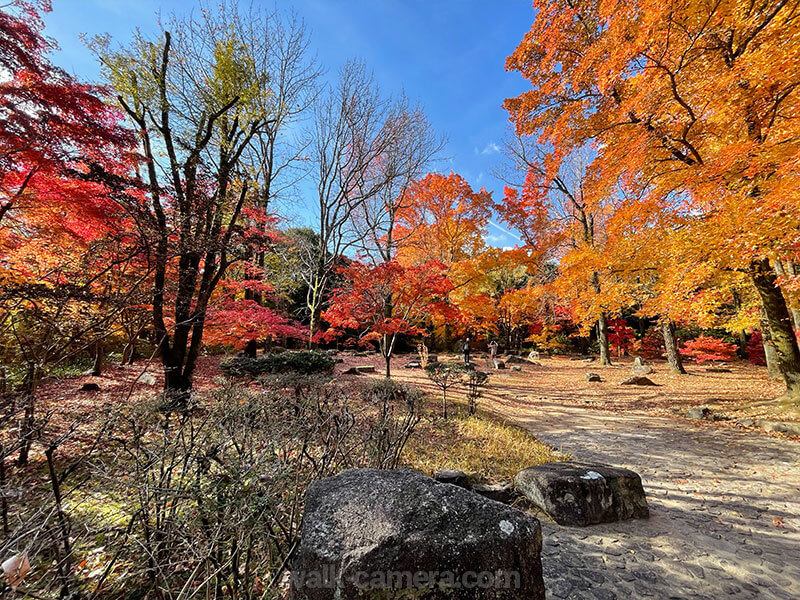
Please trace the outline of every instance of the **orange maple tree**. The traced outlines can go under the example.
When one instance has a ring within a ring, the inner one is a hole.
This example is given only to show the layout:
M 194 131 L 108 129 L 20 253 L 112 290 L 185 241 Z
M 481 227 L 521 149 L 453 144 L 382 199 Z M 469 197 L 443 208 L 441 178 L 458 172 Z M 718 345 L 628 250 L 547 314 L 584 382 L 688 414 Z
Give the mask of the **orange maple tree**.
M 793 3 L 775 0 L 754 4 L 727 0 L 711 3 L 653 3 L 642 0 L 608 1 L 536 0 L 536 21 L 507 62 L 507 68 L 519 71 L 531 84 L 531 89 L 505 103 L 519 134 L 534 137 L 552 150 L 551 161 L 556 166 L 577 149 L 590 145 L 594 153 L 585 192 L 595 199 L 615 194 L 621 187 L 630 191 L 625 200 L 634 206 L 656 205 L 661 212 L 684 215 L 686 257 L 694 264 L 746 273 L 760 299 L 790 399 L 800 401 L 800 353 L 791 324 L 791 316 L 774 266 L 781 260 L 795 258 L 800 221 L 797 191 L 800 153 L 800 126 L 794 116 L 800 106 L 800 75 L 795 67 L 800 34 Z

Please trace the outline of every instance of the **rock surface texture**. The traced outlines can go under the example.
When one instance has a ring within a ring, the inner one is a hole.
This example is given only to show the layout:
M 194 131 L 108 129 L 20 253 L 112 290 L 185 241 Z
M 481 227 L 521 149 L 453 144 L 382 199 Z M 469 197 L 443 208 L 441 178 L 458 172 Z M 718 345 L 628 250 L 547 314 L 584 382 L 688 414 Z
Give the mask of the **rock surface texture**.
M 646 518 L 650 515 L 640 477 L 634 472 L 626 469 L 600 464 L 569 462 L 557 462 L 530 467 L 519 472 L 516 477 L 515 483 L 518 490 L 560 525 L 581 526 L 618 521 L 634 518 Z
M 300 543 L 292 565 L 291 597 L 297 600 L 444 599 L 540 600 L 545 598 L 540 556 L 541 530 L 538 520 L 525 513 L 453 485 L 442 484 L 411 470 L 382 471 L 370 469 L 352 469 L 314 483 L 308 488 Z

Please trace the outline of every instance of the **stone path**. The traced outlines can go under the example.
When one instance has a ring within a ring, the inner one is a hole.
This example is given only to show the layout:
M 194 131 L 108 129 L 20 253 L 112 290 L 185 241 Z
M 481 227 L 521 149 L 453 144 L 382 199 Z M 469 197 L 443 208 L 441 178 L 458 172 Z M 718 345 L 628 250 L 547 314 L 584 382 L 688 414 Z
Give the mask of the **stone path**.
M 534 401 L 512 417 L 543 441 L 572 454 L 576 460 L 599 461 L 633 469 L 641 475 L 651 511 L 650 519 L 578 528 L 563 527 L 543 520 L 543 565 L 549 598 L 610 600 L 615 598 L 800 599 L 800 444 L 748 432 L 698 425 L 679 419 L 665 419 L 642 414 L 614 414 L 561 405 L 548 400 Z

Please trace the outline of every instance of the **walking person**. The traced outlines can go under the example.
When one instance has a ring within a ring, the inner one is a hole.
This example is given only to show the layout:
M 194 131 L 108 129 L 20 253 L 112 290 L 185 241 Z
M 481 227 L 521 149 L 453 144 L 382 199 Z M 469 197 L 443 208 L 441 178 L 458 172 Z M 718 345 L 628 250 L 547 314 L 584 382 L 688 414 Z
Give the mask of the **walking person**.
M 470 338 L 466 337 L 463 343 L 462 349 L 463 351 L 465 364 L 470 365 Z
M 496 360 L 498 348 L 498 344 L 496 340 L 492 340 L 489 344 L 488 346 L 490 353 L 490 358 L 493 364 L 495 360 Z

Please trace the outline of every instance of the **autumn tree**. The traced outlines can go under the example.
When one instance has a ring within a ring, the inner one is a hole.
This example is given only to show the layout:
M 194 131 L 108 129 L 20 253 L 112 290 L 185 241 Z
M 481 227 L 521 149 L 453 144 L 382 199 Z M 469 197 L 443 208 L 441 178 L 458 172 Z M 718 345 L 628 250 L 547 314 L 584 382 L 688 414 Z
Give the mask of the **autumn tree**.
M 296 85 L 303 87 L 310 80 L 303 65 L 304 35 L 272 14 L 242 13 L 222 7 L 218 12 L 204 11 L 197 17 L 173 18 L 154 40 L 137 33 L 128 48 L 112 49 L 108 39 L 96 39 L 93 45 L 130 121 L 135 125 L 144 159 L 143 176 L 148 195 L 141 201 L 126 204 L 148 242 L 154 276 L 152 310 L 154 327 L 165 372 L 165 390 L 184 405 L 202 344 L 207 310 L 215 289 L 233 263 L 250 257 L 243 214 L 248 207 L 263 207 L 270 198 L 274 173 L 271 141 L 292 118 L 283 104 L 288 98 L 275 95 L 285 71 L 297 74 Z
M 537 19 L 507 63 L 507 69 L 520 71 L 531 84 L 531 89 L 505 103 L 520 135 L 535 135 L 556 149 L 556 160 L 589 143 L 594 146 L 593 181 L 601 190 L 622 183 L 640 188 L 643 202 L 662 202 L 667 210 L 677 207 L 693 216 L 694 234 L 689 238 L 696 262 L 745 272 L 758 292 L 790 397 L 795 403 L 800 396 L 800 352 L 791 324 L 791 316 L 774 267 L 776 260 L 793 257 L 799 222 L 796 197 L 797 165 L 800 131 L 793 116 L 798 106 L 798 73 L 794 66 L 800 35 L 794 4 L 781 0 L 752 4 L 730 1 L 707 4 L 546 0 L 536 1 Z
M 43 23 L 39 12 L 28 2 L 16 1 L 0 10 L 0 69 L 4 73 L 0 85 L 0 240 L 5 245 L 14 244 L 15 228 L 25 223 L 51 228 L 62 227 L 68 232 L 79 228 L 86 232 L 102 225 L 114 207 L 107 190 L 95 175 L 98 167 L 118 173 L 129 168 L 130 149 L 133 139 L 132 134 L 121 126 L 121 112 L 106 103 L 105 90 L 79 81 L 51 63 L 48 56 L 56 44 L 42 34 Z
M 382 94 L 363 63 L 352 61 L 340 70 L 338 82 L 329 89 L 315 110 L 312 153 L 317 194 L 316 237 L 318 245 L 303 273 L 308 287 L 307 306 L 310 316 L 310 337 L 314 335 L 318 327 L 320 314 L 337 264 L 347 251 L 356 248 L 373 250 L 375 243 L 382 239 L 383 262 L 390 262 L 392 242 L 383 240 L 387 219 L 392 220 L 394 211 L 391 202 L 420 171 L 437 149 L 430 126 L 424 113 L 419 107 L 413 107 L 404 96 L 395 100 Z
M 353 337 L 359 344 L 377 343 L 384 358 L 386 367 L 386 377 L 391 377 L 391 361 L 397 340 L 400 335 L 422 334 L 426 322 L 432 315 L 449 313 L 452 309 L 447 302 L 447 295 L 452 289 L 444 264 L 433 262 L 412 266 L 404 266 L 396 260 L 373 265 L 356 262 L 344 270 L 345 282 L 343 286 L 333 291 L 330 306 L 323 314 L 324 319 L 331 325 L 325 336 L 331 338 L 344 336 L 353 331 Z M 385 306 L 387 297 L 391 297 L 393 309 L 391 316 L 386 316 Z
M 525 245 L 545 257 L 559 260 L 559 287 L 563 296 L 569 298 L 578 309 L 575 314 L 581 322 L 595 325 L 600 353 L 600 364 L 610 365 L 608 314 L 618 312 L 625 301 L 605 268 L 607 238 L 604 224 L 614 209 L 608 193 L 597 195 L 590 193 L 588 166 L 591 154 L 587 148 L 576 149 L 568 158 L 558 161 L 552 153 L 517 136 L 507 146 L 507 151 L 517 171 L 524 173 L 524 182 L 520 188 L 506 187 L 504 200 L 495 206 L 502 220 L 521 234 Z

